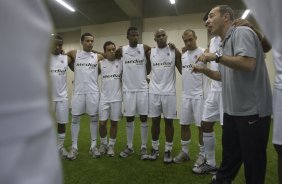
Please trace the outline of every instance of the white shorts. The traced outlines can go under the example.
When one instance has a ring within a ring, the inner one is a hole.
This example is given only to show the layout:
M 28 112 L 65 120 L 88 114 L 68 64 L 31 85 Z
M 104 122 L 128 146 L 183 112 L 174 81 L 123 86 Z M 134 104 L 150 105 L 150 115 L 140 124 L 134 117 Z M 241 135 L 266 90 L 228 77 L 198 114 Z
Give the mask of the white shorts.
M 149 102 L 148 95 L 148 91 L 143 91 L 141 92 L 123 92 L 123 100 L 124 106 L 125 116 L 146 115 L 148 115 L 148 100 Z
M 210 122 L 220 121 L 220 124 L 223 125 L 223 112 L 222 97 L 221 92 L 210 92 L 208 95 L 208 96 L 204 103 L 202 119 L 203 121 Z
M 55 113 L 56 118 L 56 122 L 62 124 L 66 124 L 68 121 L 69 110 L 68 105 L 68 100 L 63 100 L 61 101 L 53 101 L 52 104 L 53 109 Z
M 176 96 L 174 95 L 165 95 L 153 94 L 149 94 L 149 117 L 157 117 L 161 115 L 162 112 L 164 117 L 164 118 L 171 119 L 177 118 L 176 117 Z
M 279 89 L 274 87 L 273 90 L 273 133 L 272 142 L 273 144 L 282 145 L 282 89 Z
M 98 114 L 99 106 L 99 92 L 95 92 L 97 93 L 85 94 L 74 94 L 72 98 L 72 115 L 81 115 L 85 113 L 86 113 L 91 116 L 96 115 Z
M 28 183 L 33 184 L 37 183 L 44 184 L 62 184 L 62 174 L 61 165 L 56 144 L 56 137 L 54 129 L 50 127 L 50 128 L 44 130 L 32 135 L 19 137 L 6 141 L 0 141 L 0 165 L 1 169 L 0 176 L 0 182 L 4 184 Z
M 122 107 L 122 103 L 121 101 L 111 102 L 106 102 L 100 101 L 99 112 L 99 120 L 101 121 L 105 121 L 110 117 L 111 120 L 114 121 L 119 121 L 121 116 Z
M 183 97 L 182 100 L 181 112 L 180 117 L 180 124 L 183 125 L 189 125 L 195 122 L 195 125 L 199 127 L 201 126 L 201 121 L 203 108 L 203 104 L 204 100 L 202 99 L 195 99 L 187 98 Z

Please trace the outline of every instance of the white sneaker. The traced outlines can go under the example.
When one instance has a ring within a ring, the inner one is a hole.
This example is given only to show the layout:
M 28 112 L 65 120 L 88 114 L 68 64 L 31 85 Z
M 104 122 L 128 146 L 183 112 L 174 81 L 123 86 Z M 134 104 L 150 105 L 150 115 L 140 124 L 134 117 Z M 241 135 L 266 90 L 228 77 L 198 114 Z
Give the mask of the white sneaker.
M 190 158 L 188 154 L 182 151 L 177 155 L 177 156 L 173 158 L 174 163 L 182 163 L 182 162 L 190 160 Z
M 205 163 L 206 160 L 204 156 L 200 154 L 199 155 L 195 163 L 194 162 L 194 167 L 197 167 Z
M 141 156 L 141 160 L 146 160 L 150 157 L 149 156 L 147 152 L 147 149 L 143 147 L 144 148 L 141 148 L 140 154 Z
M 61 158 L 67 158 L 68 154 L 69 154 L 65 148 L 63 147 L 62 146 L 59 150 L 59 154 Z
M 99 148 L 99 151 L 101 155 L 103 155 L 107 153 L 107 145 L 103 144 L 101 144 Z
M 128 148 L 128 146 L 126 146 L 126 148 L 121 152 L 120 153 L 120 157 L 121 157 L 125 158 L 134 153 L 134 152 L 133 148 Z
M 171 151 L 169 150 L 165 152 L 164 153 L 164 163 L 172 163 L 173 160 Z
M 68 155 L 67 156 L 68 160 L 72 160 L 71 161 L 76 159 L 78 154 L 78 149 L 72 147 Z
M 107 154 L 109 157 L 113 157 L 114 155 L 114 146 L 113 145 L 109 145 L 108 147 Z
M 96 148 L 98 147 L 92 147 L 94 148 L 90 148 L 89 153 L 93 158 L 99 158 L 101 154 L 100 153 L 98 149 Z
M 193 167 L 192 171 L 194 172 L 192 173 L 199 174 L 215 174 L 217 170 L 217 167 L 216 166 L 212 166 L 208 164 L 206 162 L 201 165 L 196 167 Z

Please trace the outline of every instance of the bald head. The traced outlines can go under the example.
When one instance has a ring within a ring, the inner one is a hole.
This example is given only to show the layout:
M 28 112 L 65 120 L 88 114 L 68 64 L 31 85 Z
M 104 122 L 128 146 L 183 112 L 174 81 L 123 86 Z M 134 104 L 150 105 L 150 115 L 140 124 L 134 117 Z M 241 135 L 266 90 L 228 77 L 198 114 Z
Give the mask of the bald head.
M 155 42 L 156 41 L 159 48 L 163 48 L 167 46 L 167 37 L 166 33 L 164 29 L 159 28 L 159 29 L 155 31 L 154 38 Z

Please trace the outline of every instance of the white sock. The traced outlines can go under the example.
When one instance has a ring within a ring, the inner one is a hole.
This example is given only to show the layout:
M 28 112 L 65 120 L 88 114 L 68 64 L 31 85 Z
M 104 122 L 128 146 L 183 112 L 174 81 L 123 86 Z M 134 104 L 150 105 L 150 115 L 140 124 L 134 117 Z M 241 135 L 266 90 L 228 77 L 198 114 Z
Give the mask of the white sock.
M 107 141 L 107 136 L 103 138 L 101 136 L 100 138 L 101 144 L 107 145 L 108 144 Z
M 126 126 L 127 140 L 127 144 L 128 148 L 132 148 L 133 146 L 133 142 L 134 128 L 134 122 L 127 122 Z
M 80 128 L 80 116 L 77 116 L 73 115 L 72 118 L 71 130 L 72 138 L 72 147 L 76 149 L 78 149 L 77 143 L 78 139 L 78 136 Z
M 205 146 L 204 145 L 200 145 L 199 143 L 198 147 L 199 145 L 199 155 L 203 155 L 201 156 L 205 157 Z
M 97 143 L 98 126 L 98 117 L 96 116 L 91 116 L 90 119 L 90 124 L 91 140 L 91 148 L 92 148 L 96 147 Z
M 188 154 L 189 152 L 189 147 L 188 149 L 189 143 L 192 141 L 190 140 L 186 141 L 182 140 L 181 139 L 182 151 Z
M 65 134 L 66 133 L 59 133 L 57 139 L 58 139 L 57 142 L 58 149 L 60 149 L 64 146 Z
M 153 141 L 152 139 L 152 147 L 154 150 L 158 150 L 159 148 L 158 149 L 159 145 L 159 140 Z
M 147 122 L 141 122 L 141 139 L 142 143 L 141 145 L 141 149 L 144 148 L 148 147 L 147 146 L 148 134 L 148 126 Z
M 170 151 L 172 150 L 173 142 L 165 142 L 165 152 Z
M 109 145 L 114 146 L 116 142 L 116 139 L 111 139 L 110 137 L 109 141 Z
M 203 132 L 203 140 L 205 148 L 206 159 L 208 164 L 212 166 L 215 166 L 216 165 L 215 156 L 215 136 L 214 132 L 208 133 Z

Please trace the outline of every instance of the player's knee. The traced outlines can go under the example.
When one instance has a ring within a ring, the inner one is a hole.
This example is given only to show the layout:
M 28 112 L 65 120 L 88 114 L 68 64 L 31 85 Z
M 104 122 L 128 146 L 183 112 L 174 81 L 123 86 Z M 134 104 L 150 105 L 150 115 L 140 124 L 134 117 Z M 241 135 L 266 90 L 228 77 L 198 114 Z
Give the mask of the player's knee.
M 213 127 L 214 123 L 212 122 L 208 122 L 202 121 L 201 124 L 202 131 L 207 133 L 212 132 L 213 132 Z
M 80 120 L 80 116 L 76 115 L 73 115 L 72 118 L 72 124 L 79 124 Z
M 90 117 L 92 123 L 98 122 L 98 116 L 96 115 Z
M 140 115 L 140 118 L 141 122 L 147 122 L 147 115 Z

